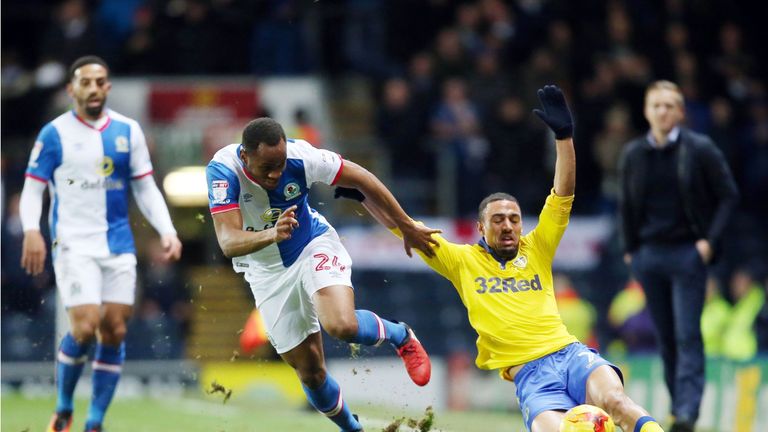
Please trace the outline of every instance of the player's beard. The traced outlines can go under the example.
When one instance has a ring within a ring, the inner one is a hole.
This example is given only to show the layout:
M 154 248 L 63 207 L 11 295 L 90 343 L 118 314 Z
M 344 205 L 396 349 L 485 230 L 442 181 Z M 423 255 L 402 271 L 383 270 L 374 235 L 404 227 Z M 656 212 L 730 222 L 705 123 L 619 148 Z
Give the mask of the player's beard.
M 87 101 L 84 110 L 88 116 L 92 118 L 96 118 L 100 117 L 102 112 L 104 108 L 105 103 L 103 100 L 101 103 L 95 106 L 91 106 L 87 105 Z
M 499 257 L 508 260 L 514 259 L 517 255 L 519 250 L 519 246 L 515 246 L 510 248 L 506 248 L 502 250 L 496 249 L 495 252 Z

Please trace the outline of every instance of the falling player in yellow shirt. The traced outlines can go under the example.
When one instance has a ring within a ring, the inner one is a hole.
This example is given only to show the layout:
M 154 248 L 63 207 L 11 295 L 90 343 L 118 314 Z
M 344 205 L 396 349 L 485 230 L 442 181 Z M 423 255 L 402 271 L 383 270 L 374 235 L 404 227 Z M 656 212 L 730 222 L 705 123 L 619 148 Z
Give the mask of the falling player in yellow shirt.
M 526 235 L 522 236 L 522 212 L 516 198 L 506 193 L 493 193 L 480 202 L 477 227 L 482 238 L 475 245 L 461 245 L 448 242 L 442 236 L 435 234 L 438 244 L 433 257 L 419 255 L 434 270 L 452 282 L 467 309 L 470 323 L 478 334 L 476 364 L 480 369 L 499 370 L 501 378 L 516 383 L 518 398 L 527 428 L 531 432 L 557 431 L 566 410 L 585 403 L 604 408 L 626 432 L 655 432 L 663 430 L 651 416 L 624 393 L 622 372 L 593 350 L 580 343 L 565 327 L 557 309 L 552 279 L 552 263 L 558 244 L 567 227 L 575 190 L 575 152 L 572 138 L 573 120 L 563 94 L 557 86 L 546 86 L 537 92 L 544 110 L 533 110 L 555 134 L 557 153 L 553 190 L 547 198 L 537 226 Z M 392 222 L 358 191 L 339 188 L 336 195 L 357 199 L 383 224 L 399 235 Z

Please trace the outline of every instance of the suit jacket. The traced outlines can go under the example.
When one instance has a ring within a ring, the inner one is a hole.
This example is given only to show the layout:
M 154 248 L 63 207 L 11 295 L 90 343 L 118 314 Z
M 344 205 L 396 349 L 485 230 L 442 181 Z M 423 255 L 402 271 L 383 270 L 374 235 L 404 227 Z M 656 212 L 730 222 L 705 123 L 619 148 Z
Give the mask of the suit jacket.
M 710 242 L 716 255 L 726 225 L 738 202 L 738 191 L 731 172 L 722 153 L 710 138 L 685 128 L 681 128 L 676 151 L 678 186 L 687 222 L 695 235 Z M 640 246 L 639 234 L 644 200 L 654 198 L 646 196 L 646 176 L 654 174 L 647 172 L 650 152 L 654 151 L 647 137 L 643 136 L 630 141 L 625 147 L 619 165 L 620 194 L 619 203 L 620 231 L 625 251 L 631 253 Z

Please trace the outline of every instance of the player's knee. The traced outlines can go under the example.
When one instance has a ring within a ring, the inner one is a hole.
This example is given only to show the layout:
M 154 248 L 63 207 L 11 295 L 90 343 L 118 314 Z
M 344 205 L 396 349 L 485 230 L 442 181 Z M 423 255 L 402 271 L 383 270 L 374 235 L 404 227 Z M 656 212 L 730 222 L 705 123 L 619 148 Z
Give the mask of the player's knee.
M 633 404 L 631 400 L 623 391 L 617 390 L 613 390 L 604 394 L 602 405 L 607 412 L 613 416 L 621 413 L 625 413 Z
M 71 332 L 76 341 L 81 344 L 90 342 L 95 338 L 97 327 L 98 329 L 98 322 L 95 320 L 83 319 L 72 323 L 71 328 Z
M 124 340 L 127 333 L 127 328 L 124 322 L 104 322 L 100 327 L 100 331 L 103 343 L 111 345 L 118 345 Z
M 335 338 L 347 341 L 354 339 L 357 335 L 358 327 L 356 319 L 353 316 L 349 318 L 338 317 L 331 322 L 324 326 L 326 332 Z
M 313 389 L 319 388 L 326 380 L 327 373 L 324 368 L 306 368 L 302 369 L 296 369 L 302 384 L 306 387 Z

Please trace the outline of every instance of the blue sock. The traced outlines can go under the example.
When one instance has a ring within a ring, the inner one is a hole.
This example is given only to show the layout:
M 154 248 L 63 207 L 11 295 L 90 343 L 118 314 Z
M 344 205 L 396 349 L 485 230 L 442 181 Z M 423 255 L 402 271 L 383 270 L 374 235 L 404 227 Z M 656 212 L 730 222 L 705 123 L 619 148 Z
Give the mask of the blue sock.
M 634 432 L 640 432 L 643 426 L 647 423 L 652 422 L 656 422 L 656 421 L 653 417 L 649 416 L 643 416 L 637 420 L 634 430 Z
M 86 429 L 93 426 L 102 424 L 107 409 L 114 395 L 120 376 L 125 356 L 125 343 L 118 346 L 110 346 L 99 344 L 96 347 L 93 365 L 93 390 L 92 399 L 86 423 Z
M 76 385 L 81 375 L 85 363 L 87 359 L 87 354 L 90 344 L 78 344 L 74 337 L 68 332 L 62 339 L 57 353 L 56 368 L 56 376 L 57 398 L 56 412 L 73 412 L 73 396 Z
M 327 373 L 325 382 L 318 389 L 311 389 L 303 385 L 302 386 L 308 400 L 313 407 L 325 415 L 340 427 L 342 431 L 355 431 L 362 430 L 362 425 L 354 418 L 347 405 L 343 400 L 341 389 L 336 381 Z
M 355 314 L 358 324 L 358 332 L 355 338 L 351 342 L 358 343 L 369 346 L 372 345 L 378 346 L 386 340 L 393 344 L 394 346 L 399 347 L 407 337 L 407 331 L 404 325 L 386 320 L 379 317 L 373 312 L 366 310 L 356 310 Z

